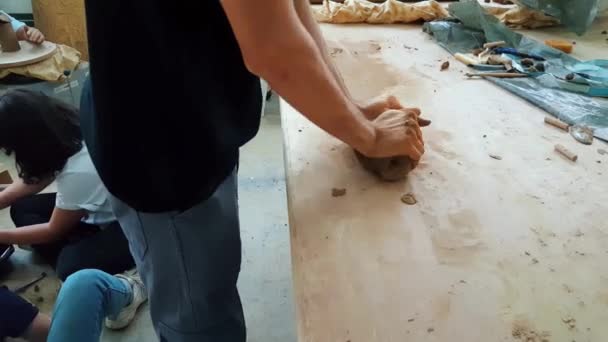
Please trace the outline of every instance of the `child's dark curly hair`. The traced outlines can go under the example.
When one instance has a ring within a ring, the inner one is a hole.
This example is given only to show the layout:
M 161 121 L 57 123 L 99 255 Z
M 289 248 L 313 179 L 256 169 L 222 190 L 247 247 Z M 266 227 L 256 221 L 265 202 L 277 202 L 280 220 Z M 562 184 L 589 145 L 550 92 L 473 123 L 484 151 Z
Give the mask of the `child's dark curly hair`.
M 0 97 L 0 147 L 9 155 L 14 152 L 19 176 L 28 184 L 34 184 L 44 179 L 56 176 L 64 167 L 68 159 L 82 148 L 83 144 L 79 121 L 78 109 L 61 101 L 38 92 L 20 89 L 10 91 Z

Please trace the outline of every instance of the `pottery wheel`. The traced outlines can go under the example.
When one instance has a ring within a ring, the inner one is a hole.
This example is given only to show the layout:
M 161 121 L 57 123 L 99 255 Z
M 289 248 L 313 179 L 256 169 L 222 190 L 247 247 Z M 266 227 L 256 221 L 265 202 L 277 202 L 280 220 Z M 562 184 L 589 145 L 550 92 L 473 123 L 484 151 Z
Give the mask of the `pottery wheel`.
M 21 48 L 21 50 L 14 52 L 0 52 L 0 69 L 5 68 L 20 66 L 31 64 L 44 60 L 52 56 L 57 49 L 56 44 L 49 42 L 45 42 L 39 45 L 33 44 L 26 41 L 19 41 Z

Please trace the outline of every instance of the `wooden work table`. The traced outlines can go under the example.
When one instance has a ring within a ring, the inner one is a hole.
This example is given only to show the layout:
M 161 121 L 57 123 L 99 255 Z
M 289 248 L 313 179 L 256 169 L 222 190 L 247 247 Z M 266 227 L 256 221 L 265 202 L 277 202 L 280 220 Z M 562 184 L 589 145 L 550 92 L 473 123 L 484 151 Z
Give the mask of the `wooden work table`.
M 542 122 L 547 113 L 485 80 L 468 80 L 464 75 L 466 69 L 417 26 L 326 25 L 322 26 L 338 66 L 354 96 L 360 100 L 381 94 L 394 94 L 406 105 L 420 107 L 433 124 L 424 130 L 427 151 L 420 164 L 405 181 L 385 184 L 363 170 L 348 147 L 314 126 L 283 101 L 282 106 L 294 284 L 299 342 L 416 342 L 565 341 L 607 341 L 608 330 L 608 155 L 599 155 L 598 148 L 608 150 L 608 145 L 596 139 L 592 146 L 581 145 L 568 134 Z M 608 58 L 608 43 L 599 31 L 608 28 L 608 18 L 602 18 L 588 36 L 581 38 L 553 29 L 529 34 L 539 38 L 561 36 L 578 41 L 573 55 L 581 59 Z M 562 144 L 580 156 L 574 163 L 553 152 L 555 143 Z M 400 201 L 401 195 L 412 192 L 419 203 L 409 206 Z M 347 188 L 345 197 L 332 197 L 332 188 Z M 452 64 L 448 70 L 440 72 L 440 64 L 447 59 Z M 498 155 L 502 160 L 492 159 L 489 154 Z

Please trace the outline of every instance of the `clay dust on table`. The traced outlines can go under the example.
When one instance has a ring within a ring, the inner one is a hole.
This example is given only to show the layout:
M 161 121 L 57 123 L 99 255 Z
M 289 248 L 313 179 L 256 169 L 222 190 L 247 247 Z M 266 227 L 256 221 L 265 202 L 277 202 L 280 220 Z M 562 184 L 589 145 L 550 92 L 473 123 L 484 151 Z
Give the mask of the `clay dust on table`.
M 388 89 L 400 84 L 400 72 L 382 60 L 380 53 L 383 49 L 379 42 L 373 41 L 336 41 L 334 42 L 327 42 L 330 46 L 329 50 L 332 57 L 340 61 L 337 64 L 342 75 L 349 85 L 349 90 L 354 98 L 361 100 L 365 100 L 383 93 Z
M 550 333 L 546 331 L 539 332 L 532 328 L 528 322 L 524 321 L 517 321 L 513 323 L 512 332 L 512 336 L 517 340 L 524 342 L 550 342 Z

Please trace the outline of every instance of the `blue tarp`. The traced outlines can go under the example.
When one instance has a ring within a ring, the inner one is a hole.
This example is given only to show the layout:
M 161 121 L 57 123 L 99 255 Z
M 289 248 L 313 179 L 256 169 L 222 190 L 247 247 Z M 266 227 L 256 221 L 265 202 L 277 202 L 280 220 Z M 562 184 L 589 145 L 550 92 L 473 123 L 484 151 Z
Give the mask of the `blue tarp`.
M 505 40 L 508 46 L 516 48 L 520 52 L 542 56 L 546 59 L 546 72 L 531 73 L 529 78 L 506 79 L 502 78 L 486 78 L 489 80 L 536 105 L 569 124 L 582 124 L 594 128 L 596 137 L 608 141 L 608 98 L 603 98 L 608 92 L 608 60 L 580 61 L 560 51 L 510 30 L 494 17 L 487 14 L 476 0 L 450 4 L 450 13 L 459 21 L 451 20 L 427 22 L 424 26 L 424 30 L 433 36 L 439 44 L 452 53 L 470 53 L 473 49 L 481 47 L 485 42 Z M 571 81 L 563 80 L 567 74 L 574 74 L 575 78 Z M 519 57 L 506 55 L 514 60 L 515 67 L 518 67 Z

